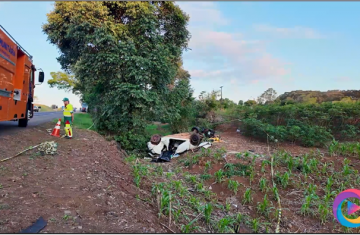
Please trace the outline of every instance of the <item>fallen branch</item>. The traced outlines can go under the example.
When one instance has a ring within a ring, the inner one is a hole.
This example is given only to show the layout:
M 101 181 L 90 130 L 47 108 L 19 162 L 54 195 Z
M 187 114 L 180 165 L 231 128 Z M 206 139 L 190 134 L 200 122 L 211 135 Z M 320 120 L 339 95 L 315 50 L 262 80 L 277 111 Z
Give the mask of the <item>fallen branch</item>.
M 175 232 L 171 229 L 165 225 L 159 222 L 162 226 L 166 228 L 170 231 L 175 234 Z
M 10 157 L 0 160 L 0 162 L 3 162 L 14 158 L 21 155 L 21 154 L 25 152 L 33 149 L 39 146 L 41 144 L 34 146 L 30 146 L 30 147 L 26 149 L 11 157 Z

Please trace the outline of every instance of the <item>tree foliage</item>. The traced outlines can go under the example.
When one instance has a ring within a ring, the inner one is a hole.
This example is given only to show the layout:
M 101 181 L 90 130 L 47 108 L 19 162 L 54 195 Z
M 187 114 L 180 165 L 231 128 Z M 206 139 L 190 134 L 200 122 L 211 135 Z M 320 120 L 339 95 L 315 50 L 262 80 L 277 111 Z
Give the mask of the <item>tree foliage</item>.
M 51 72 L 50 74 L 52 78 L 53 79 L 48 80 L 48 83 L 51 88 L 53 88 L 55 87 L 61 90 L 66 90 L 64 91 L 72 92 L 75 94 L 79 94 L 79 93 L 81 89 L 81 84 L 78 83 L 78 80 L 75 79 L 74 75 L 68 74 L 64 72 L 59 71 L 57 72 Z
M 48 22 L 42 27 L 51 43 L 57 45 L 61 53 L 58 59 L 64 71 L 69 74 L 73 74 L 77 85 L 81 84 L 78 88 L 84 102 L 88 103 L 91 108 L 96 110 L 93 116 L 98 130 L 113 134 L 125 149 L 141 148 L 148 137 L 144 133 L 147 120 L 162 119 L 174 124 L 182 118 L 181 114 L 190 100 L 192 92 L 189 83 L 189 75 L 181 66 L 181 59 L 182 51 L 186 49 L 190 34 L 186 28 L 189 18 L 181 9 L 172 2 L 130 2 L 122 1 L 120 2 L 56 2 L 54 11 L 48 14 Z M 52 83 L 59 88 L 59 78 L 57 83 Z
M 257 103 L 261 104 L 270 103 L 268 102 L 273 102 L 277 97 L 277 92 L 272 88 L 270 88 L 266 90 L 262 95 L 257 98 Z

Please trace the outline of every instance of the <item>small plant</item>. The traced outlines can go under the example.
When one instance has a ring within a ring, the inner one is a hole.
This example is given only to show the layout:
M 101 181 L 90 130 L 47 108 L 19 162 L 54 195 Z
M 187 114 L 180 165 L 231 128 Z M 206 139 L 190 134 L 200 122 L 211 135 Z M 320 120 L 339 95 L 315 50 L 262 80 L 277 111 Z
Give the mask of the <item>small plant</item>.
M 274 200 L 278 201 L 279 195 L 277 186 L 275 186 L 277 185 L 273 186 L 272 190 L 274 195 Z
M 228 183 L 228 188 L 233 191 L 236 196 L 238 190 L 239 184 L 238 182 L 233 180 L 229 180 Z
M 163 176 L 163 170 L 162 166 L 157 166 L 155 169 L 155 170 L 158 175 L 159 176 Z
M 201 192 L 202 191 L 204 187 L 203 183 L 198 183 L 198 185 L 197 183 L 195 187 L 197 191 Z
M 212 204 L 209 203 L 205 205 L 204 208 L 204 213 L 205 221 L 206 223 L 210 223 L 211 214 L 213 210 L 213 208 Z
M 267 190 L 267 182 L 266 178 L 262 177 L 259 182 L 259 185 L 261 192 L 266 192 Z
M 217 224 L 219 234 L 220 233 L 228 233 L 231 225 L 233 224 L 233 220 L 229 217 L 225 217 L 225 218 L 220 219 Z
M 169 179 L 171 179 L 174 174 L 174 173 L 171 172 L 167 172 L 166 174 L 166 178 Z
M 227 201 L 226 200 L 225 209 L 228 213 L 231 209 L 231 204 Z
M 212 175 L 208 174 L 204 174 L 200 175 L 200 178 L 205 181 L 211 179 L 212 177 Z
M 254 232 L 254 233 L 258 233 L 260 225 L 260 223 L 258 219 L 256 218 L 251 221 L 252 228 Z
M 194 220 L 193 220 L 187 224 L 186 225 L 182 225 L 181 228 L 181 232 L 184 233 L 191 233 L 198 229 L 198 226 L 195 226 L 193 225 L 196 220 L 195 218 Z
M 267 198 L 267 197 L 266 193 L 263 200 L 260 204 L 259 202 L 258 205 L 257 209 L 260 214 L 262 214 L 267 217 L 269 216 L 270 208 L 269 209 L 270 202 Z
M 250 176 L 249 174 L 250 180 L 250 186 L 253 181 L 256 173 L 255 172 L 254 167 L 250 167 Z
M 323 224 L 327 221 L 328 215 L 329 217 L 330 212 L 327 206 L 325 205 L 327 204 L 320 204 L 318 208 L 318 212 L 320 216 L 321 222 Z
M 283 188 L 285 188 L 289 185 L 290 173 L 286 172 L 282 175 L 282 176 L 280 180 L 281 180 L 281 184 Z
M 327 192 L 331 192 L 331 188 L 334 182 L 334 180 L 331 175 L 327 180 L 326 189 Z
M 204 171 L 207 172 L 211 169 L 211 163 L 212 162 L 208 161 L 205 163 L 205 167 Z
M 224 175 L 224 173 L 221 168 L 219 171 L 215 172 L 214 177 L 215 175 L 215 182 L 220 183 L 223 181 Z
M 252 194 L 251 188 L 247 188 L 244 194 L 243 204 L 244 202 L 244 204 L 251 203 L 253 199 L 251 194 Z
M 308 187 L 305 191 L 305 195 L 315 195 L 316 193 L 317 186 L 315 185 L 310 183 Z
M 190 176 L 186 177 L 187 181 L 193 184 L 196 184 L 197 180 L 196 176 L 192 175 L 188 175 Z

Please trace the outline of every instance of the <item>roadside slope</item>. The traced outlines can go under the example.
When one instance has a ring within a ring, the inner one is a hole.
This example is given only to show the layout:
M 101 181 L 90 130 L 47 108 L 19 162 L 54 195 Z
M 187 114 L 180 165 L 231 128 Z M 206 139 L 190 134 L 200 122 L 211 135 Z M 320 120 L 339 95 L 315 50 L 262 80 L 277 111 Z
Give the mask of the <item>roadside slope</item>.
M 13 136 L 0 136 L 0 146 L 7 146 L 2 148 L 1 159 L 11 156 L 30 146 L 46 141 L 55 140 L 58 144 L 58 154 L 54 156 L 40 156 L 34 149 L 14 159 L 0 163 L 0 233 L 16 233 L 30 225 L 41 216 L 48 221 L 48 226 L 41 232 L 54 233 L 103 233 L 130 233 L 167 232 L 158 224 L 155 210 L 150 206 L 136 199 L 137 191 L 132 181 L 131 169 L 123 163 L 121 155 L 117 149 L 116 144 L 105 141 L 103 137 L 92 131 L 74 129 L 74 139 L 70 140 L 55 138 L 46 133 L 46 128 L 53 128 L 53 123 L 47 124 L 25 130 L 21 138 L 14 142 Z

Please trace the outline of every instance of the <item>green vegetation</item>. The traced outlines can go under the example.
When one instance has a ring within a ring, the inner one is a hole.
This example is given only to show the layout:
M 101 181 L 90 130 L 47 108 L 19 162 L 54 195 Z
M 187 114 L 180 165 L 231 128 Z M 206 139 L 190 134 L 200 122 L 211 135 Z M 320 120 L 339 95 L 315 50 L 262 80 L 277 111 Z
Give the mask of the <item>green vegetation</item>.
M 148 135 L 159 134 L 163 136 L 170 135 L 172 133 L 170 128 L 171 128 L 169 124 L 150 124 L 146 126 L 146 131 Z
M 300 144 L 304 146 L 323 146 L 335 138 L 345 140 L 359 138 L 360 119 L 356 118 L 360 116 L 360 102 L 352 103 L 339 103 L 303 104 L 279 105 L 280 104 L 258 105 L 248 108 L 244 108 L 241 113 L 244 133 L 249 136 L 256 137 L 265 141 L 268 137 L 270 141 L 277 142 L 289 141 Z
M 151 121 L 158 121 L 170 123 L 173 131 L 187 129 L 191 119 L 192 91 L 190 87 L 190 74 L 182 68 L 182 52 L 187 49 L 187 45 L 190 35 L 186 28 L 189 18 L 179 7 L 172 2 L 106 2 L 56 2 L 54 10 L 47 15 L 49 21 L 43 25 L 43 30 L 51 43 L 57 46 L 61 54 L 58 59 L 65 73 L 61 74 L 53 73 L 50 82 L 52 86 L 60 89 L 71 90 L 75 93 L 80 93 L 83 101 L 88 104 L 93 113 L 92 117 L 99 132 L 113 135 L 115 140 L 120 142 L 125 149 L 143 149 L 149 137 L 146 132 L 145 127 Z

